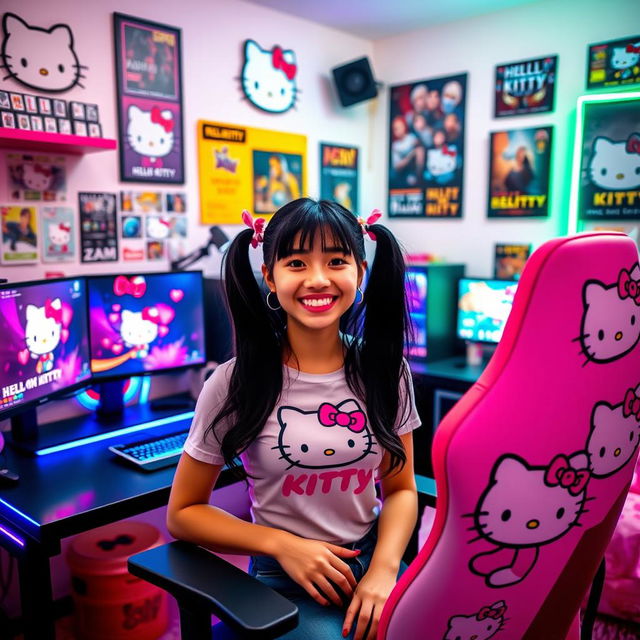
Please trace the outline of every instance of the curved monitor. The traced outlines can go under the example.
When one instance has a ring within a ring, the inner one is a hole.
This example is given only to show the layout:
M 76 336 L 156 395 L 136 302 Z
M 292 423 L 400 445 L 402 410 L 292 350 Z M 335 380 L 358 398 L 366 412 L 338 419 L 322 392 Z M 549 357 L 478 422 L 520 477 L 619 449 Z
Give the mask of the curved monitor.
M 202 271 L 186 271 L 139 274 L 99 275 L 87 277 L 89 306 L 91 368 L 94 379 L 103 380 L 158 373 L 204 364 L 206 360 L 203 309 L 203 288 Z
M 459 279 L 458 294 L 457 332 L 458 337 L 465 340 L 497 344 L 502 336 L 507 319 L 511 310 L 514 297 L 517 287 L 517 282 L 510 280 L 505 280 L 470 278 Z
M 50 398 L 83 386 L 91 379 L 86 304 L 86 284 L 84 278 L 59 279 L 0 285 L 0 419 L 4 419 Z

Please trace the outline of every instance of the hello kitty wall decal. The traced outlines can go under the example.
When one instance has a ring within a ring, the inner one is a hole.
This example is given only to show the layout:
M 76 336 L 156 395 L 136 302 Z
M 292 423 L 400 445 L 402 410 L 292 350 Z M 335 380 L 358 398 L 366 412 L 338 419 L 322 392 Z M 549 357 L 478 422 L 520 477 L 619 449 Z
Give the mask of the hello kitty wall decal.
M 11 79 L 27 87 L 50 93 L 60 93 L 68 91 L 76 86 L 84 88 L 80 81 L 84 76 L 82 72 L 88 68 L 80 62 L 74 46 L 74 35 L 68 24 L 59 23 L 47 28 L 31 25 L 15 13 L 5 12 L 2 19 L 3 39 L 0 51 L 1 66 L 8 73 L 1 80 Z
M 297 85 L 298 69 L 294 51 L 275 45 L 271 50 L 263 49 L 255 40 L 249 39 L 244 42 L 244 57 L 240 80 L 242 90 L 246 99 L 257 108 L 268 113 L 284 113 L 295 106 L 299 89 Z

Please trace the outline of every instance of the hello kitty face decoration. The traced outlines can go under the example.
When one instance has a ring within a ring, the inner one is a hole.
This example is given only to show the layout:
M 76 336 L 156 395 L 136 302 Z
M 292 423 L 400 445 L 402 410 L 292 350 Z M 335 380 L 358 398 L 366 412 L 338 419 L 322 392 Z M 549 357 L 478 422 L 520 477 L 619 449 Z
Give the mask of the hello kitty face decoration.
M 587 358 L 587 362 L 606 363 L 618 359 L 631 351 L 637 344 L 640 337 L 640 268 L 637 263 L 629 269 L 622 269 L 616 282 L 606 284 L 596 280 L 590 280 L 585 283 L 582 294 L 584 308 L 580 335 L 576 340 L 580 341 L 583 353 Z
M 298 91 L 296 81 L 298 71 L 295 54 L 292 50 L 284 50 L 279 46 L 275 46 L 270 50 L 262 49 L 258 43 L 253 40 L 247 40 L 244 44 L 244 61 L 240 79 L 243 92 L 247 99 L 256 107 L 264 111 L 272 113 L 284 113 L 295 105 Z
M 640 133 L 633 133 L 625 140 L 615 141 L 603 136 L 599 136 L 594 140 L 592 154 L 589 166 L 589 174 L 592 183 L 600 188 L 608 190 L 632 190 L 640 187 Z
M 56 24 L 47 29 L 30 25 L 24 20 L 15 14 L 8 12 L 3 15 L 2 23 L 4 34 L 0 54 L 2 65 L 9 74 L 2 79 L 11 78 L 27 87 L 52 93 L 59 93 L 67 91 L 77 85 L 84 88 L 80 81 L 83 76 L 81 70 L 88 68 L 80 64 L 74 48 L 74 38 L 70 27 L 65 24 Z

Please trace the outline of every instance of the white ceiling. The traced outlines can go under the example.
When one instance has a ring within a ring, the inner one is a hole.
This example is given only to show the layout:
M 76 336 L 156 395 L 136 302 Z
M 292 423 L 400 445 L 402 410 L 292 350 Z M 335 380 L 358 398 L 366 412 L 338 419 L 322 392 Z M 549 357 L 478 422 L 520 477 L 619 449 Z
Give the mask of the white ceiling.
M 249 1 L 285 13 L 296 16 L 371 40 L 375 40 L 413 30 L 484 14 L 534 2 L 540 0 L 394 0 L 315 0 L 247 0 Z

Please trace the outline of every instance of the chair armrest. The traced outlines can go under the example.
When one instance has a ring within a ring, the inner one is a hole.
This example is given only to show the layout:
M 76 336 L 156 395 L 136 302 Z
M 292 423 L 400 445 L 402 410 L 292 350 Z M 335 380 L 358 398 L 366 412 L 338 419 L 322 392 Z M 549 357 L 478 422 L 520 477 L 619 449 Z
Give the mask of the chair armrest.
M 298 609 L 292 602 L 235 566 L 201 547 L 182 541 L 175 541 L 131 556 L 127 562 L 130 573 L 165 590 L 175 597 L 179 604 L 186 603 L 189 608 L 204 610 L 214 614 L 235 630 L 242 632 L 243 637 L 276 637 L 296 627 L 298 623 Z

